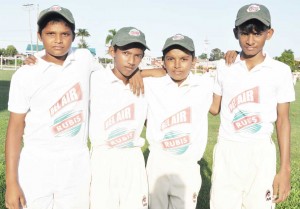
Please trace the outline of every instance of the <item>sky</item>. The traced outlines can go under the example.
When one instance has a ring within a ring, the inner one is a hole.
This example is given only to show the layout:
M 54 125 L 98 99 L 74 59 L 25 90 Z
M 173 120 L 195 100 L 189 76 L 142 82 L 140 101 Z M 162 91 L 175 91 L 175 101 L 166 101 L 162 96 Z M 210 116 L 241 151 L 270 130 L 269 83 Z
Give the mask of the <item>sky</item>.
M 265 50 L 271 57 L 280 56 L 284 50 L 291 49 L 294 53 L 295 58 L 300 58 L 300 14 L 299 10 L 300 6 L 299 0 L 289 0 L 285 1 L 275 0 L 257 0 L 253 1 L 245 0 L 59 0 L 0 0 L 1 5 L 0 10 L 0 48 L 5 48 L 9 45 L 14 45 L 20 53 L 25 53 L 26 47 L 32 40 L 33 44 L 37 44 L 37 38 L 36 33 L 37 29 L 36 24 L 39 12 L 54 5 L 59 5 L 69 9 L 73 14 L 76 24 L 76 28 L 86 29 L 91 35 L 86 40 L 90 47 L 96 48 L 97 56 L 102 57 L 109 57 L 106 53 L 105 39 L 110 29 L 119 29 L 126 26 L 133 26 L 143 31 L 146 35 L 147 44 L 151 50 L 145 53 L 155 58 L 162 55 L 161 50 L 167 38 L 178 33 L 188 36 L 194 40 L 197 56 L 207 51 L 210 53 L 212 49 L 218 48 L 225 52 L 228 50 L 239 50 L 240 47 L 232 32 L 237 11 L 244 5 L 252 3 L 258 3 L 263 4 L 270 9 L 272 26 L 275 32 L 271 40 L 267 41 L 265 46 Z M 79 36 L 74 41 L 73 46 L 77 46 L 79 40 Z M 24 5 L 33 4 L 30 10 Z M 205 39 L 208 44 L 205 46 Z

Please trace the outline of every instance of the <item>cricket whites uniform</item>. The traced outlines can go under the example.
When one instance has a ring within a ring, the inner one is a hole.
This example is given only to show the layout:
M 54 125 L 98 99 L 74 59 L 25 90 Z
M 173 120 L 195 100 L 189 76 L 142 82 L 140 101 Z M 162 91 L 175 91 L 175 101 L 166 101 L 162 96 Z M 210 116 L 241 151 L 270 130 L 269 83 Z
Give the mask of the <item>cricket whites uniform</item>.
M 148 189 L 144 158 L 141 148 L 144 144 L 144 139 L 139 137 L 143 129 L 147 111 L 147 105 L 145 99 L 141 96 L 138 97 L 131 92 L 129 85 L 126 85 L 113 74 L 112 70 L 105 70 L 92 73 L 91 80 L 90 118 L 89 134 L 92 146 L 91 157 L 92 178 L 91 185 L 91 209 L 98 209 L 102 208 L 109 209 L 148 209 Z
M 8 107 L 9 112 L 24 114 L 26 112 L 25 124 L 26 122 L 23 138 L 24 142 L 24 146 L 21 152 L 19 167 L 19 181 L 27 202 L 28 209 L 89 209 L 89 195 L 90 173 L 89 151 L 87 145 L 87 137 L 89 89 L 89 81 L 91 72 L 94 68 L 94 61 L 92 56 L 88 50 L 77 50 L 75 51 L 70 51 L 67 58 L 62 66 L 47 62 L 39 58 L 37 64 L 30 66 L 26 65 L 17 70 L 12 79 L 11 83 Z
M 178 87 L 177 83 L 173 82 L 169 75 L 159 78 L 145 78 L 144 82 L 146 90 L 145 95 L 148 103 L 147 126 L 146 136 L 149 143 L 150 154 L 147 163 L 147 170 L 149 189 L 149 201 L 150 209 L 168 208 L 187 209 L 191 209 L 196 207 L 198 193 L 201 186 L 200 168 L 197 162 L 202 158 L 206 146 L 207 140 L 208 122 L 207 115 L 212 99 L 212 91 L 213 79 L 206 74 L 202 76 L 190 74 L 187 79 Z
M 291 70 L 287 65 L 272 59 L 267 54 L 264 61 L 249 71 L 247 68 L 246 63 L 238 58 L 236 62 L 229 67 L 225 67 L 218 70 L 216 81 L 214 88 L 215 93 L 222 96 L 221 111 L 220 115 L 221 121 L 219 132 L 218 141 L 214 149 L 214 157 L 211 196 L 211 209 L 239 209 L 243 208 L 252 209 L 269 209 L 275 207 L 272 201 L 272 185 L 276 171 L 276 151 L 275 146 L 271 137 L 274 127 L 273 123 L 277 120 L 277 104 L 289 102 L 296 100 L 293 86 Z

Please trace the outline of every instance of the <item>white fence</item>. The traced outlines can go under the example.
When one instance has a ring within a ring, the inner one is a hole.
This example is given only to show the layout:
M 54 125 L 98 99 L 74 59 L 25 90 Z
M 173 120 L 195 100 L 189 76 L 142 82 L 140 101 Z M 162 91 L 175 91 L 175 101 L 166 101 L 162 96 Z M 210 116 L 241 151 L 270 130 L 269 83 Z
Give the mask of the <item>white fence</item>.
M 0 58 L 0 70 L 17 70 L 22 64 L 24 60 L 24 56 L 17 55 L 13 57 L 5 57 L 1 55 Z

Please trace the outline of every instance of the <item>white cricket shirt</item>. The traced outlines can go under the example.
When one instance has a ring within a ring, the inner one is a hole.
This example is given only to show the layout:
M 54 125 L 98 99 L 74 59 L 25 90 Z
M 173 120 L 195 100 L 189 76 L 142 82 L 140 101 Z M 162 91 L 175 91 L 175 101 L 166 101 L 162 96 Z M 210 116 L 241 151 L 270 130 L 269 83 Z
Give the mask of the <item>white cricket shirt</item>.
M 103 70 L 92 73 L 91 80 L 90 116 L 89 136 L 93 147 L 100 146 L 103 148 L 122 148 L 139 147 L 143 146 L 144 142 L 140 137 L 140 135 L 143 129 L 147 111 L 147 105 L 143 96 L 138 97 L 131 92 L 129 85 L 124 85 L 123 81 L 119 80 L 110 69 Z
M 148 78 L 144 79 L 145 87 L 145 95 L 148 103 L 147 126 L 146 138 L 149 142 L 151 151 L 158 151 L 174 157 L 178 159 L 194 161 L 200 160 L 206 147 L 207 139 L 208 123 L 207 114 L 212 101 L 212 91 L 213 79 L 207 74 L 202 76 L 198 75 L 194 75 L 190 73 L 188 77 L 180 86 L 171 80 L 169 75 L 159 78 Z
M 236 62 L 229 67 L 225 66 L 217 71 L 217 75 L 216 82 L 214 86 L 214 93 L 222 96 L 221 111 L 220 115 L 221 121 L 219 132 L 219 139 L 242 141 L 247 141 L 257 139 L 270 139 L 274 129 L 273 124 L 277 118 L 277 104 L 295 101 L 295 95 L 292 78 L 292 74 L 290 68 L 285 64 L 275 60 L 266 55 L 266 57 L 264 61 L 249 71 L 247 68 L 245 61 L 241 61 L 238 57 Z
M 23 139 L 24 139 L 24 145 L 41 145 L 51 147 L 61 147 L 61 145 L 72 146 L 82 145 L 86 146 L 87 138 L 88 110 L 89 88 L 89 82 L 91 71 L 96 69 L 94 59 L 89 51 L 81 49 L 74 51 L 70 51 L 67 58 L 62 66 L 47 62 L 39 57 L 37 64 L 31 66 L 26 65 L 17 70 L 12 78 L 9 96 L 8 109 L 10 112 L 26 114 L 25 122 L 26 122 Z

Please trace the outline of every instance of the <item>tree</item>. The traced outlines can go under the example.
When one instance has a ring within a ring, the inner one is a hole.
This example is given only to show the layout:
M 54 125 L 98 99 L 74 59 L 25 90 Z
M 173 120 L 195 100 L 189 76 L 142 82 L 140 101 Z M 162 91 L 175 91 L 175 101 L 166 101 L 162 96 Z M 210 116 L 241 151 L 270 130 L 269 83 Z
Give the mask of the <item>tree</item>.
M 224 56 L 224 51 L 223 53 L 220 49 L 216 48 L 215 49 L 211 49 L 213 50 L 211 51 L 209 60 L 212 61 L 219 60 L 223 58 Z
M 111 29 L 108 31 L 109 33 L 106 38 L 105 43 L 106 45 L 110 45 L 113 38 L 117 32 L 116 29 Z
M 89 32 L 85 29 L 78 29 L 77 34 L 76 32 L 76 36 L 77 36 L 81 37 L 80 42 L 79 44 L 78 42 L 78 47 L 81 48 L 88 48 L 88 44 L 87 43 L 84 39 L 85 37 L 89 37 L 90 36 Z
M 284 52 L 282 53 L 280 57 L 277 57 L 273 58 L 284 63 L 290 66 L 291 70 L 294 71 L 295 71 L 297 67 L 296 68 L 296 64 L 294 56 L 294 52 L 290 49 L 288 50 L 284 50 Z
M 9 56 L 14 57 L 17 53 L 18 55 L 18 52 L 16 48 L 12 45 L 8 45 L 6 49 L 7 50 L 5 50 L 3 55 L 5 56 Z
M 206 53 L 203 53 L 197 57 L 200 59 L 207 59 L 207 54 Z
M 5 49 L 4 48 L 0 48 L 0 56 L 3 55 L 4 55 Z

